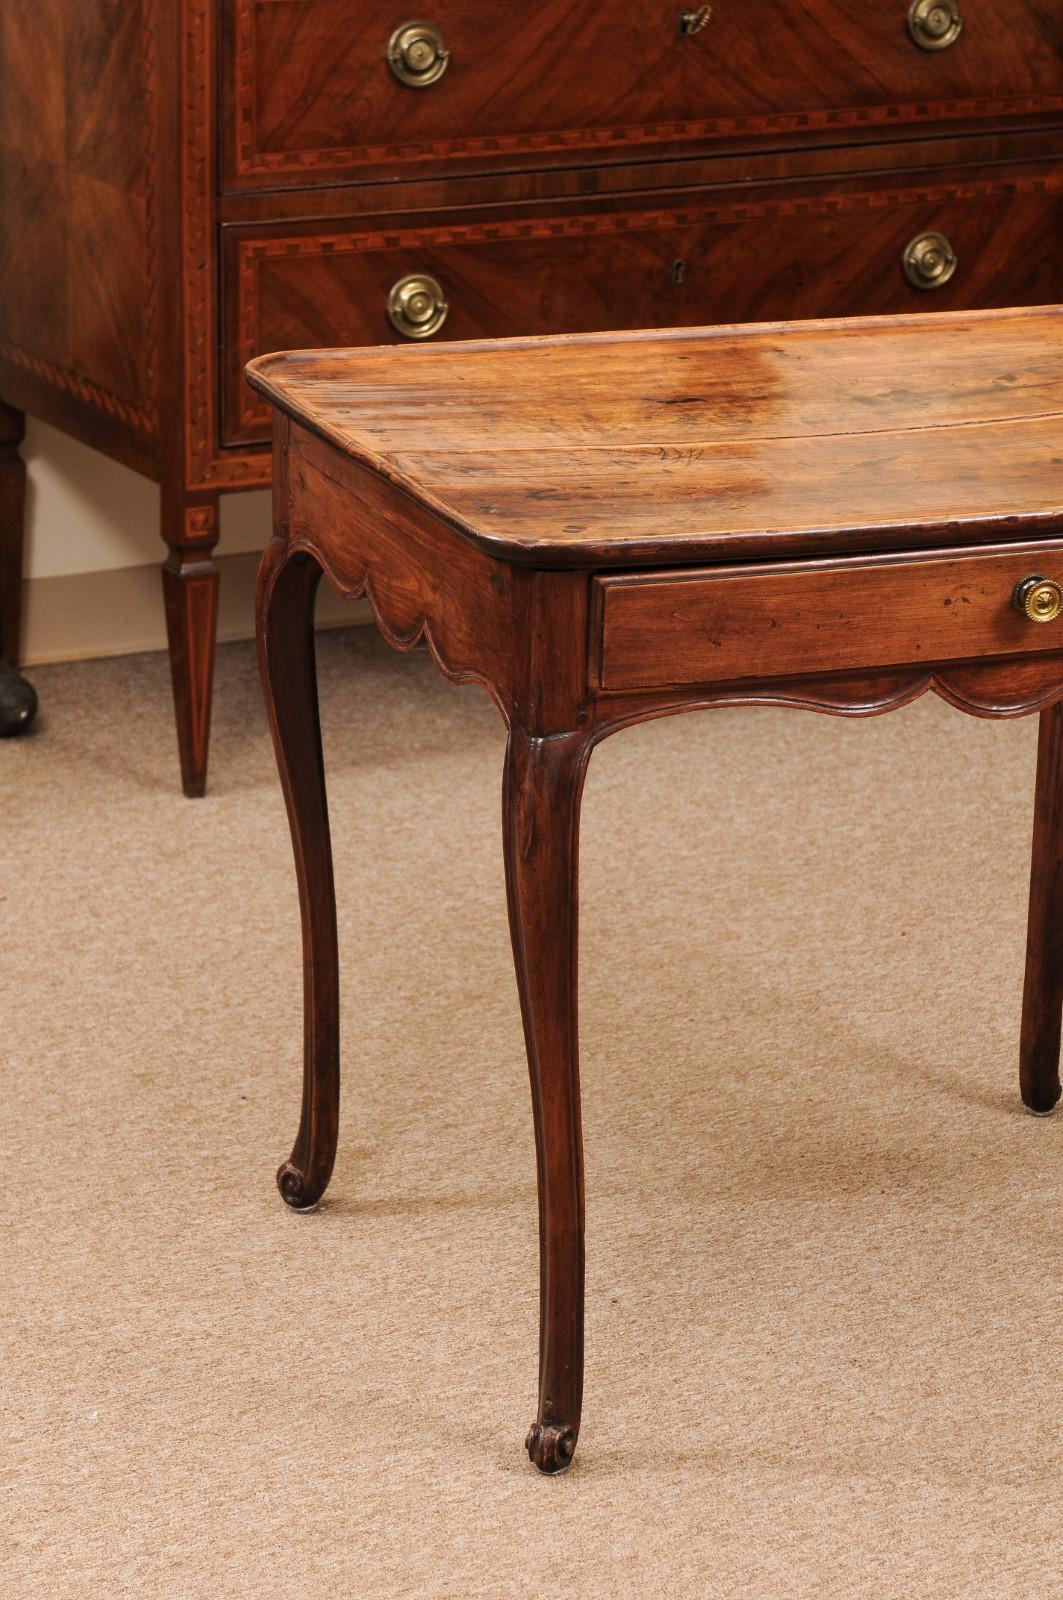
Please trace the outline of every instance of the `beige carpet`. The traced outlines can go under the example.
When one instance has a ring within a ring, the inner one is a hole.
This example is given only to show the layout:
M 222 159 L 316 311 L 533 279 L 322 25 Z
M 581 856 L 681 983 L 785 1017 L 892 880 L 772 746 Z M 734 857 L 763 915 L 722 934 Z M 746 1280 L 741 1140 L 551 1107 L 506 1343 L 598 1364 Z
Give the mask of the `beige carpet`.
M 340 1161 L 327 1204 L 313 1217 L 286 1214 L 272 1184 L 295 1130 L 300 1046 L 298 917 L 285 823 L 248 646 L 221 652 L 211 797 L 193 804 L 178 796 L 162 657 L 40 670 L 40 733 L 0 747 L 5 1181 L 0 1559 L 4 1600 L 575 1596 L 1049 1600 L 1062 1595 L 1063 1374 L 1063 1122 L 1021 1113 L 1015 1071 L 1035 724 L 974 722 L 932 700 L 870 723 L 767 710 L 716 712 L 649 725 L 608 741 L 592 760 L 584 816 L 582 1037 L 589 1197 L 588 1378 L 580 1453 L 567 1478 L 539 1479 L 521 1451 L 534 1406 L 537 1303 L 534 1174 L 529 1101 L 506 927 L 498 830 L 503 727 L 485 695 L 439 681 L 426 658 L 393 656 L 366 630 L 327 635 L 321 647 L 343 948 L 346 1096 Z

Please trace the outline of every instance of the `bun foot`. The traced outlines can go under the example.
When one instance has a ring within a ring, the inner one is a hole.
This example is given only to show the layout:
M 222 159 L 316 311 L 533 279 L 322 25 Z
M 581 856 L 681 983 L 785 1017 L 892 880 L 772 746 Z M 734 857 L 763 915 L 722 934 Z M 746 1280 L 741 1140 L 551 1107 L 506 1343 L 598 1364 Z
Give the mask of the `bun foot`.
M 536 1422 L 530 1429 L 526 1439 L 526 1448 L 532 1462 L 540 1472 L 546 1475 L 557 1475 L 566 1471 L 571 1464 L 576 1446 L 576 1431 L 571 1427 Z
M 7 663 L 0 659 L 0 737 L 12 737 L 26 732 L 32 724 L 37 708 L 37 696 L 31 685 Z
M 311 1212 L 317 1209 L 323 1188 L 315 1192 L 302 1171 L 290 1162 L 286 1162 L 277 1171 L 277 1184 L 285 1204 L 294 1211 L 302 1213 Z

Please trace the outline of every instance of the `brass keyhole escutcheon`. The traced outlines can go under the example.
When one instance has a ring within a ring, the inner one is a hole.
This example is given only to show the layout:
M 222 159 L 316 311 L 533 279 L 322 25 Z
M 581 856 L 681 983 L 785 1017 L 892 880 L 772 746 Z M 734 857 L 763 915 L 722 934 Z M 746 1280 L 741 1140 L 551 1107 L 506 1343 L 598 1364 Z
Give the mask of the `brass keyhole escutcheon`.
M 705 4 L 696 10 L 680 12 L 679 29 L 680 35 L 684 37 L 692 37 L 702 32 L 707 25 L 711 18 L 712 12 L 711 6 Z
M 963 20 L 955 0 L 913 0 L 908 15 L 909 32 L 917 45 L 926 50 L 934 51 L 948 48 L 957 40 L 963 30 Z
M 388 303 L 388 316 L 395 330 L 407 339 L 422 340 L 430 338 L 441 329 L 448 315 L 449 307 L 441 284 L 427 273 L 410 274 L 399 280 L 391 290 Z
M 1034 573 L 1017 583 L 1013 591 L 1013 602 L 1017 609 L 1033 623 L 1047 623 L 1056 619 L 1063 611 L 1063 587 L 1055 581 Z
M 426 87 L 438 81 L 446 70 L 450 59 L 441 31 L 435 25 L 424 22 L 410 22 L 402 25 L 392 34 L 387 50 L 388 63 L 393 74 L 403 84 L 414 87 Z
M 949 241 L 943 234 L 936 232 L 927 232 L 917 236 L 910 241 L 903 254 L 903 270 L 910 284 L 919 290 L 934 290 L 944 287 L 955 273 L 958 263 L 958 259 Z

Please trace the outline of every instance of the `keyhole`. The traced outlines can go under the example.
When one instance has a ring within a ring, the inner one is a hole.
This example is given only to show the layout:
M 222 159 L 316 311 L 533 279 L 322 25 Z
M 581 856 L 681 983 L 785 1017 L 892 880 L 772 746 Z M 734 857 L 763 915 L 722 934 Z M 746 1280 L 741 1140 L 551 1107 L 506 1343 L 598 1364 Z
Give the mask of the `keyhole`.
M 688 37 L 698 34 L 706 27 L 711 17 L 711 6 L 705 5 L 694 11 L 685 11 L 680 13 L 679 30 L 681 36 Z
M 678 286 L 684 284 L 686 267 L 684 260 L 678 259 L 672 262 L 672 280 L 673 284 Z

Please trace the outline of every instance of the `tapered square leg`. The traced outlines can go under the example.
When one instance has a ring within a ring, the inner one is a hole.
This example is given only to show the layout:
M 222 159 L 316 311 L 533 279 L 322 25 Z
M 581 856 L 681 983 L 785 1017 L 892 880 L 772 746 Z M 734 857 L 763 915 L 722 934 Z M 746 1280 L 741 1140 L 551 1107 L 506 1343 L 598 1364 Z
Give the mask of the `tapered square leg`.
M 1043 1114 L 1051 1110 L 1061 1096 L 1059 1065 L 1063 1010 L 1063 706 L 1056 705 L 1040 714 L 1031 868 L 1028 933 L 1020 1049 L 1020 1085 L 1023 1101 L 1031 1111 Z
M 219 574 L 212 555 L 219 536 L 218 496 L 174 508 L 164 502 L 164 537 L 170 550 L 162 576 L 180 767 L 184 794 L 201 798 L 206 788 L 217 623 Z
M 551 1475 L 566 1469 L 572 1460 L 580 1426 L 583 1380 L 584 1290 L 584 1186 L 578 1051 L 577 982 L 578 944 L 578 843 L 580 803 L 590 743 L 583 733 L 534 738 L 514 727 L 510 735 L 505 767 L 503 811 L 505 860 L 512 940 L 529 1064 L 537 1156 L 540 1235 L 540 1360 L 538 1413 L 526 1439 L 530 1457 L 540 1471 Z
M 26 433 L 23 413 L 0 402 L 0 658 L 17 667 L 21 658 L 21 605 L 26 471 L 19 449 Z

